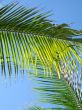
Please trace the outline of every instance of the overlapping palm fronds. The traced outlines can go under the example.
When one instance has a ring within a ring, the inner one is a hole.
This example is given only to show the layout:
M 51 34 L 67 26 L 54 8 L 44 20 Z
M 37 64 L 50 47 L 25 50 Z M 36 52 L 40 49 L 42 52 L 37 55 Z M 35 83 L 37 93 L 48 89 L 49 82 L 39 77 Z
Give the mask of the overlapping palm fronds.
M 35 70 L 34 74 L 38 75 L 38 69 L 42 69 L 44 70 L 42 73 L 53 76 L 51 80 L 50 77 L 45 78 L 41 76 L 42 79 L 38 79 L 45 85 L 40 88 L 37 88 L 38 90 L 43 91 L 48 94 L 45 94 L 45 97 L 43 101 L 48 101 L 52 104 L 57 104 L 62 105 L 56 110 L 61 109 L 66 110 L 67 108 L 71 110 L 81 110 L 81 106 L 78 100 L 69 86 L 65 81 L 61 74 L 61 79 L 59 81 L 58 77 L 60 78 L 60 73 L 64 72 L 64 74 L 70 73 L 71 75 L 71 71 L 75 70 L 75 72 L 78 71 L 78 67 L 77 63 L 78 61 L 81 66 L 82 64 L 82 58 L 80 57 L 82 54 L 82 39 L 78 38 L 75 38 L 75 36 L 79 36 L 82 35 L 82 30 L 79 31 L 77 30 L 72 29 L 66 24 L 57 25 L 50 21 L 47 17 L 47 13 L 40 14 L 40 11 L 35 8 L 26 8 L 22 6 L 21 6 L 17 3 L 12 3 L 7 5 L 0 9 L 0 63 L 1 69 L 3 74 L 9 73 L 9 76 L 11 76 L 13 69 L 14 65 L 15 75 L 18 71 L 19 67 L 22 69 Z M 59 74 L 57 78 L 56 71 Z M 40 108 L 36 107 L 35 110 L 36 110 Z
M 61 67 L 66 64 L 67 60 L 71 60 L 73 68 L 74 66 L 77 71 L 77 66 L 76 61 L 77 61 L 81 64 L 82 64 L 82 60 L 78 54 L 81 53 L 82 55 L 82 50 L 80 49 L 79 49 L 81 45 L 81 39 L 79 43 L 79 38 L 77 39 L 73 38 L 73 36 L 77 36 L 82 35 L 82 31 L 79 31 L 71 29 L 67 24 L 56 25 L 51 22 L 47 17 L 49 15 L 42 13 L 44 14 L 40 14 L 39 10 L 38 10 L 35 8 L 26 8 L 22 6 L 21 6 L 17 3 L 13 3 L 9 4 L 0 9 L 0 62 L 2 70 L 2 73 L 6 74 L 6 68 L 8 68 L 7 70 L 9 71 L 9 75 L 11 75 L 12 71 L 12 62 L 13 64 L 16 72 L 19 65 L 22 69 L 27 68 L 27 69 L 31 68 L 32 70 L 32 67 L 36 69 L 36 68 L 37 64 L 37 59 L 40 59 L 44 69 L 44 73 L 46 73 L 46 71 L 50 71 L 50 75 L 52 72 L 53 67 L 57 72 L 60 79 L 60 73 L 62 72 L 62 68 Z M 66 67 L 64 68 L 68 70 L 71 71 L 71 67 L 70 70 L 69 70 L 70 64 L 69 67 Z M 36 70 L 36 74 L 37 74 L 37 70 Z

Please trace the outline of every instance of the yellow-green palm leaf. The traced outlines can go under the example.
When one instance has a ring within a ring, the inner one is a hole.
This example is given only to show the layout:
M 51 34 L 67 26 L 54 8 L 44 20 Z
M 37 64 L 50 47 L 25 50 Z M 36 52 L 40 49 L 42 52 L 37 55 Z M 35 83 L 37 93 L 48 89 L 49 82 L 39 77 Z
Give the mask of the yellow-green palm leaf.
M 35 8 L 26 8 L 22 6 L 19 6 L 18 3 L 11 3 L 13 4 L 9 4 L 0 9 L 0 62 L 2 69 L 3 72 L 2 73 L 6 74 L 6 64 L 7 66 L 9 71 L 9 75 L 11 75 L 12 71 L 12 65 L 11 65 L 13 62 L 15 70 L 20 66 L 22 70 L 23 69 L 25 68 L 30 70 L 30 68 L 36 70 L 35 74 L 37 75 L 38 74 L 37 70 L 38 60 L 39 59 L 44 69 L 44 74 L 48 73 L 49 70 L 50 75 L 52 75 L 52 71 L 54 68 L 57 72 L 60 79 L 60 73 L 62 72 L 63 65 L 65 67 L 63 70 L 66 71 L 68 70 L 69 72 L 72 71 L 72 68 L 75 68 L 77 72 L 78 68 L 77 63 L 75 62 L 80 62 L 78 63 L 82 64 L 82 60 L 79 55 L 80 54 L 82 54 L 81 45 L 81 39 L 78 39 L 72 37 L 82 35 L 82 31 L 79 31 L 71 29 L 67 24 L 56 25 L 51 22 L 47 17 L 49 15 L 45 14 L 40 14 L 39 10 L 38 10 Z M 67 66 L 65 66 L 66 64 L 70 59 L 71 63 L 71 64 Z M 71 65 L 71 69 L 70 67 Z

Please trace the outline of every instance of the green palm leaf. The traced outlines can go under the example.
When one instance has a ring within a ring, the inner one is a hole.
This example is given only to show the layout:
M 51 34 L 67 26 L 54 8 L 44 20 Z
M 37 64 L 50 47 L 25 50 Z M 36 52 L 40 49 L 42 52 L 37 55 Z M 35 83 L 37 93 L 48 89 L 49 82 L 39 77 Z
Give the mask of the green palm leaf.
M 61 77 L 60 81 L 58 77 L 56 74 L 52 77 L 44 77 L 43 75 L 39 76 L 37 80 L 38 80 L 39 86 L 40 87 L 35 88 L 39 93 L 41 97 L 40 100 L 42 102 L 45 104 L 49 103 L 50 104 L 52 105 L 51 109 L 50 106 L 48 109 L 47 105 L 45 109 L 54 110 L 81 110 L 82 108 L 81 103 L 78 99 L 75 92 L 73 90 L 62 76 Z M 36 110 L 35 108 L 32 110 Z
M 27 68 L 32 68 L 31 65 L 36 69 L 37 59 L 37 58 L 40 59 L 41 63 L 42 63 L 43 67 L 47 69 L 47 71 L 51 71 L 50 73 L 52 73 L 52 69 L 54 67 L 58 74 L 58 75 L 60 79 L 61 65 L 66 63 L 67 59 L 72 59 L 72 67 L 73 67 L 77 68 L 76 59 L 81 65 L 82 63 L 82 59 L 78 56 L 78 52 L 80 53 L 82 52 L 79 48 L 76 52 L 77 47 L 81 46 L 81 43 L 79 43 L 79 38 L 77 39 L 73 38 L 73 36 L 81 35 L 82 33 L 81 31 L 74 30 L 70 28 L 67 24 L 56 25 L 54 24 L 49 20 L 47 18 L 48 15 L 45 13 L 46 14 L 41 14 L 38 12 L 40 11 L 35 8 L 26 8 L 22 6 L 19 6 L 18 3 L 13 3 L 9 4 L 0 9 L 0 61 L 2 68 L 2 72 L 3 70 L 5 75 L 6 73 L 6 65 L 8 66 L 9 74 L 10 76 L 12 72 L 12 68 L 11 63 L 12 61 L 14 64 L 15 71 L 16 71 L 18 67 L 17 68 L 18 64 L 22 69 Z M 69 69 L 69 67 L 66 67 L 66 69 Z

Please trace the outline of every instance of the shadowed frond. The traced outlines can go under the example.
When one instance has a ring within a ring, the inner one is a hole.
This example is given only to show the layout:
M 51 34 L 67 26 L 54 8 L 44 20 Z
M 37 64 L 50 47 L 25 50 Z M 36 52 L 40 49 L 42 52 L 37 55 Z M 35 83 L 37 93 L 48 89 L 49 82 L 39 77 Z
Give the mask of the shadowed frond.
M 79 31 L 71 29 L 67 24 L 56 25 L 52 23 L 51 22 L 51 21 L 47 19 L 48 14 L 46 13 L 40 14 L 40 11 L 35 8 L 26 8 L 22 6 L 19 6 L 18 3 L 14 3 L 7 5 L 0 9 L 0 30 L 3 31 L 11 32 L 24 33 L 34 35 L 41 35 L 58 38 L 63 39 L 67 39 L 65 38 L 72 40 L 74 39 L 69 39 L 74 36 L 82 35 L 82 31 Z M 77 39 L 76 41 L 78 41 Z
M 79 43 L 79 38 L 77 39 L 73 38 L 73 36 L 77 36 L 82 35 L 82 32 L 80 31 L 74 30 L 70 28 L 67 24 L 56 25 L 54 24 L 47 18 L 48 14 L 46 13 L 40 14 L 39 10 L 36 9 L 38 8 L 26 8 L 22 6 L 21 6 L 17 3 L 13 3 L 9 4 L 0 9 L 0 63 L 2 71 L 5 75 L 9 72 L 9 76 L 11 76 L 12 72 L 12 63 L 16 72 L 18 70 L 18 66 L 20 66 L 21 69 L 27 68 L 27 69 L 31 68 L 37 69 L 37 60 L 39 59 L 42 64 L 45 71 L 43 72 L 46 73 L 46 71 L 50 71 L 50 74 L 52 74 L 52 69 L 55 69 L 57 72 L 60 79 L 60 74 L 62 71 L 62 66 L 64 65 L 67 70 L 72 71 L 71 70 L 73 70 L 71 68 L 75 68 L 76 72 L 78 70 L 77 63 L 75 62 L 80 62 L 78 63 L 82 64 L 82 60 L 78 54 L 81 53 L 82 55 L 81 43 Z M 72 63 L 67 67 L 65 65 L 68 60 L 72 61 L 70 62 Z M 71 67 L 70 70 L 69 70 L 70 65 L 71 65 Z M 7 69 L 8 71 L 5 70 Z M 37 70 L 36 73 L 37 75 Z
M 39 74 L 37 81 L 38 79 L 39 87 L 35 88 L 39 93 L 40 95 L 40 101 L 44 103 L 45 105 L 46 103 L 46 107 L 43 107 L 50 110 L 81 110 L 82 108 L 81 102 L 79 101 L 75 93 L 69 85 L 61 75 L 61 77 L 60 81 L 58 77 L 56 74 L 52 77 L 45 77 L 42 75 L 40 76 Z M 50 107 L 47 106 L 48 102 L 50 106 L 51 105 Z M 37 109 L 32 109 L 35 110 Z

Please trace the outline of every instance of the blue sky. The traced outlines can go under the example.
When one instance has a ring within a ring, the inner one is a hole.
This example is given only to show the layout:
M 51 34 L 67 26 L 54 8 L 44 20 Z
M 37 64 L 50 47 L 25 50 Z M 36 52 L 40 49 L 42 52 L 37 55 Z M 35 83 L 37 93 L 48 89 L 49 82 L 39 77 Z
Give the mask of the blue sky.
M 5 79 L 1 77 L 0 78 L 0 110 L 23 110 L 23 108 L 25 108 L 34 103 L 37 98 L 36 97 L 37 94 L 34 92 L 32 90 L 33 87 L 36 86 L 36 82 L 33 82 L 31 78 L 25 76 L 24 78 L 23 78 L 19 76 L 16 80 L 14 77 L 11 80 Z M 60 23 L 66 23 L 71 24 L 71 27 L 77 29 L 82 29 L 82 16 L 81 12 L 82 8 L 82 0 L 16 0 L 18 1 L 22 4 L 26 6 L 33 7 L 38 6 L 38 8 L 43 10 L 43 12 L 50 11 L 52 10 L 53 15 L 49 18 L 55 21 L 53 22 L 57 24 Z M 14 1 L 12 0 L 0 0 L 0 6 L 5 6 L 3 5 L 9 2 Z M 1 74 L 1 69 L 0 72 Z

